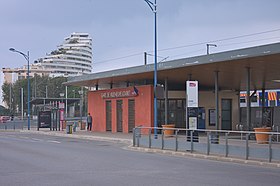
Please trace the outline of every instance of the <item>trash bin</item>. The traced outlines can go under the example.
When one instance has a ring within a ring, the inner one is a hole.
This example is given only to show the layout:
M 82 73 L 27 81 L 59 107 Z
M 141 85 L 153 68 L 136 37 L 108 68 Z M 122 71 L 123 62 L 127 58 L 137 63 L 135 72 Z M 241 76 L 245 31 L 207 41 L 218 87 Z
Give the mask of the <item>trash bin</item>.
M 68 134 L 72 134 L 72 124 L 71 123 L 67 123 L 66 128 L 66 133 Z
M 80 130 L 85 130 L 86 126 L 86 123 L 84 122 L 81 123 L 81 121 L 79 121 Z

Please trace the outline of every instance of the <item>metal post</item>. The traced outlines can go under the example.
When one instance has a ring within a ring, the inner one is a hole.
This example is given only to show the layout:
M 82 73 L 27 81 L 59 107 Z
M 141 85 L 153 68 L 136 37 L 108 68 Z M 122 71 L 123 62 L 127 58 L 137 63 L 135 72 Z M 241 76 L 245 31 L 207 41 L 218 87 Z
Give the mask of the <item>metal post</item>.
M 9 90 L 9 107 L 10 113 L 9 113 L 11 117 L 12 109 L 12 83 L 10 83 Z
M 165 91 L 165 101 L 164 99 L 165 103 L 165 124 L 168 124 L 168 80 L 169 79 L 165 78 L 165 87 L 164 85 Z
M 226 145 L 225 153 L 225 157 L 228 157 L 228 133 L 225 133 L 225 147 Z
M 277 142 L 279 142 L 279 133 L 278 135 L 279 131 L 279 126 L 275 127 L 277 128 Z
M 218 73 L 220 72 L 216 71 L 215 72 L 215 100 L 216 116 L 216 130 L 219 130 L 219 90 L 218 77 Z
M 157 99 L 156 95 L 157 95 L 156 89 L 157 85 L 157 5 L 156 0 L 154 0 L 154 3 L 148 0 L 144 0 L 149 6 L 153 12 L 154 14 L 154 47 L 155 47 L 154 54 L 154 88 L 154 138 L 157 139 Z
M 28 67 L 27 72 L 28 88 L 28 99 L 27 103 L 28 109 L 27 116 L 28 114 L 28 130 L 30 130 L 30 76 L 29 72 L 30 74 L 29 65 L 30 67 L 29 62 L 29 50 L 26 55 L 25 53 L 24 55 L 24 53 L 17 50 L 13 48 L 8 49 L 13 52 L 16 52 L 20 54 L 26 59 L 27 63 L 27 69 Z
M 249 154 L 249 135 L 251 134 L 246 134 L 246 141 L 245 154 L 245 159 L 248 160 Z
M 161 133 L 162 131 L 162 145 L 161 149 L 164 149 L 164 129 L 162 129 Z
M 137 142 L 137 147 L 141 146 L 140 145 L 140 138 L 139 140 L 140 136 L 140 130 L 142 129 L 137 128 L 136 134 Z
M 135 128 L 133 128 L 133 147 L 135 147 Z
M 149 148 L 151 148 L 151 128 L 149 128 Z
M 207 155 L 211 154 L 210 153 L 210 138 L 211 132 L 207 132 Z
M 65 99 L 66 97 L 65 104 L 65 112 L 67 118 L 68 116 L 68 104 L 67 100 L 68 96 L 68 88 L 66 85 L 65 89 L 66 87 L 65 94 Z
M 156 95 L 157 95 L 156 89 L 157 85 L 157 7 L 156 0 L 154 2 L 154 7 L 155 23 L 155 52 L 154 50 L 155 54 L 154 69 L 154 118 L 155 134 L 155 138 L 157 138 L 157 133 L 156 129 L 157 125 L 157 99 Z
M 175 151 L 179 150 L 178 149 L 178 130 L 179 129 L 175 130 L 175 141 L 176 139 L 175 144 Z
M 247 115 L 246 114 L 247 118 L 247 125 L 249 132 L 251 129 L 251 107 L 250 92 L 250 68 L 248 67 L 246 68 L 247 78 L 247 91 L 246 89 L 247 93 L 246 97 L 247 99 L 246 98 L 247 103 L 247 107 L 246 111 Z
M 193 151 L 193 131 L 189 131 L 191 132 L 191 154 Z
M 23 88 L 21 88 L 21 120 L 25 119 L 24 118 L 23 111 Z
M 272 158 L 272 135 L 269 135 L 269 162 L 271 162 Z
M 147 65 L 147 52 L 144 52 L 144 65 Z
M 263 118 L 264 114 L 265 100 L 265 90 L 263 87 L 262 91 L 261 102 L 262 102 L 261 106 L 262 110 L 261 115 L 261 126 L 262 126 L 264 122 L 262 121 L 264 121 Z
M 30 76 L 29 72 L 30 74 L 29 67 L 29 50 L 27 53 L 28 70 L 27 72 L 28 86 L 28 130 L 30 130 Z

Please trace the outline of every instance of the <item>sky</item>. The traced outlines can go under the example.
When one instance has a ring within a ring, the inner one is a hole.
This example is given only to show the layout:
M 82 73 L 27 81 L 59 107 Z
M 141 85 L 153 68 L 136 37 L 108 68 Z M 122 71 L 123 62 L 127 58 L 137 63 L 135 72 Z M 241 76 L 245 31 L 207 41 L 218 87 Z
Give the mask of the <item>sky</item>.
M 93 73 L 103 71 L 140 65 L 144 64 L 143 53 L 148 52 L 148 63 L 154 63 L 154 14 L 144 0 L 17 0 L 0 0 L 0 44 L 1 68 L 13 68 L 20 67 L 26 64 L 25 58 L 8 50 L 12 47 L 25 53 L 30 52 L 30 63 L 44 56 L 63 42 L 64 38 L 75 32 L 82 32 L 89 33 L 93 40 Z M 158 47 L 158 62 L 206 54 L 206 44 L 210 43 L 218 45 L 210 48 L 210 53 L 214 53 L 259 45 L 280 42 L 280 0 L 274 0 L 179 0 L 157 0 L 157 25 Z M 1 72 L 0 85 L 3 81 L 3 76 Z

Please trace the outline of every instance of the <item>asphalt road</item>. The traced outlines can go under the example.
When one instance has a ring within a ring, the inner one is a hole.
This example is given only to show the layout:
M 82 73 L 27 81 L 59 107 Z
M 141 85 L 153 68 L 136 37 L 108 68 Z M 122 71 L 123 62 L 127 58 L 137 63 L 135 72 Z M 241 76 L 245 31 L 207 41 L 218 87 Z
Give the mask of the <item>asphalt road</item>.
M 240 186 L 244 185 L 249 186 L 279 186 L 280 180 L 280 169 L 268 168 L 238 164 L 196 159 L 185 157 L 177 157 L 160 154 L 137 152 L 126 149 L 124 144 L 67 138 L 15 132 L 2 132 L 0 134 L 0 186 L 39 186 L 56 185 L 63 186 L 92 185 L 96 186 L 109 185 L 120 186 L 149 185 L 158 185 L 162 186 L 179 185 L 202 186 L 206 185 L 225 186 Z

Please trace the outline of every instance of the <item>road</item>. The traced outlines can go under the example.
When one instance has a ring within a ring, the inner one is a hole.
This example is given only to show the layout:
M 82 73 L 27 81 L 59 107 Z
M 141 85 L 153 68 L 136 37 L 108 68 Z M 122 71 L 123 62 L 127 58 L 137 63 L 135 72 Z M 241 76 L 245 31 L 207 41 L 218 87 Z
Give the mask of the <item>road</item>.
M 230 186 L 242 185 L 251 186 L 275 185 L 279 186 L 280 180 L 280 169 L 221 162 L 183 157 L 177 157 L 160 154 L 139 152 L 133 151 L 126 148 L 124 144 L 76 139 L 61 137 L 48 136 L 37 134 L 30 134 L 18 132 L 0 132 L 0 186 L 47 186 L 52 185 L 67 186 L 88 185 L 101 186 L 105 185 L 124 186 L 157 185 L 164 186 L 177 185 L 206 186 L 210 185 L 221 186 L 225 185 Z

